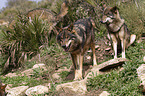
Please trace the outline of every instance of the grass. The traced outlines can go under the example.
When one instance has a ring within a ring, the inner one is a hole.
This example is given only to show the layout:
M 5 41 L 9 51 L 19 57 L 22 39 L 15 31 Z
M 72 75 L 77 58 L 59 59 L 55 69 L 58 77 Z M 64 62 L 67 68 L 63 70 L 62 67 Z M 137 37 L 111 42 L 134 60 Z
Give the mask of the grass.
M 89 80 L 87 84 L 88 88 L 89 91 L 94 90 L 102 89 L 103 90 L 107 90 L 110 94 L 111 92 L 111 96 L 117 95 L 122 96 L 140 96 L 142 95 L 141 91 L 138 87 L 141 82 L 140 81 L 138 78 L 136 71 L 137 68 L 142 64 L 143 64 L 143 56 L 145 56 L 144 50 L 145 48 L 145 43 L 141 43 L 139 44 L 135 43 L 137 44 L 133 47 L 131 47 L 127 50 L 126 54 L 128 59 L 129 57 L 130 61 L 125 62 L 125 64 L 123 66 L 124 70 L 119 72 L 115 71 L 113 71 L 107 74 L 97 76 L 94 78 Z
M 105 90 L 112 94 L 110 95 L 113 96 L 118 96 L 116 95 L 123 96 L 142 96 L 141 90 L 138 87 L 141 82 L 138 78 L 136 71 L 137 68 L 143 63 L 142 59 L 145 55 L 144 51 L 145 47 L 145 43 L 144 42 L 142 43 L 136 43 L 135 46 L 131 47 L 126 51 L 126 55 L 128 59 L 130 59 L 131 60 L 124 63 L 123 68 L 125 69 L 119 72 L 115 70 L 112 70 L 110 73 L 102 75 L 97 76 L 92 79 L 89 79 L 87 84 L 88 92 L 90 92 L 96 90 L 96 91 L 102 89 L 100 90 Z M 55 66 L 52 67 L 52 60 L 54 65 L 56 64 L 60 64 L 58 66 L 64 67 L 65 66 L 69 67 L 71 64 L 71 62 L 70 57 L 66 57 L 69 55 L 56 45 L 57 46 L 51 46 L 50 48 L 41 50 L 41 55 L 40 53 L 41 58 L 43 58 L 41 62 L 45 61 L 45 58 L 47 63 L 46 64 L 49 69 L 49 63 L 52 68 L 47 70 L 46 72 L 41 72 L 44 70 L 38 69 L 34 70 L 34 75 L 28 77 L 27 75 L 15 77 L 9 78 L 11 77 L 6 77 L 0 76 L 1 79 L 3 83 L 8 84 L 12 84 L 12 87 L 23 86 L 29 86 L 31 87 L 36 86 L 42 84 L 42 85 L 46 83 L 51 83 L 51 88 L 49 93 L 46 93 L 46 94 L 51 96 L 55 95 L 59 95 L 60 94 L 56 92 L 55 87 L 59 84 L 66 82 L 65 78 L 68 74 L 68 72 L 63 71 L 65 72 L 60 73 L 60 75 L 62 78 L 62 80 L 60 81 L 52 79 L 51 75 L 50 77 L 51 71 L 53 74 L 55 67 L 54 69 Z M 31 60 L 26 63 L 29 64 L 24 66 L 30 66 L 26 68 L 30 68 L 35 64 L 40 62 L 35 59 L 37 59 L 37 56 Z M 54 60 L 54 58 L 58 59 L 59 63 L 58 62 Z M 48 56 L 50 56 L 49 58 L 48 60 Z M 66 61 L 64 60 L 65 58 L 66 60 Z M 19 73 L 19 71 L 16 72 Z M 61 53 L 61 58 L 60 56 Z M 62 58 L 63 56 L 63 60 Z
M 23 44 L 26 45 L 31 45 L 26 47 L 26 51 L 30 52 L 34 48 L 34 53 L 35 51 L 37 55 L 30 57 L 27 62 L 22 63 L 19 69 L 15 69 L 14 68 L 12 72 L 19 73 L 24 70 L 31 68 L 36 64 L 38 63 L 42 63 L 46 64 L 48 70 L 44 72 L 42 71 L 44 70 L 38 69 L 34 70 L 33 75 L 29 76 L 23 75 L 25 76 L 10 77 L 6 77 L 1 75 L 5 75 L 1 73 L 0 74 L 1 74 L 0 78 L 4 84 L 12 84 L 12 87 L 16 87 L 22 85 L 33 87 L 34 86 L 47 83 L 51 83 L 51 88 L 49 93 L 45 93 L 50 96 L 57 95 L 60 93 L 57 93 L 55 89 L 56 85 L 66 82 L 65 78 L 69 73 L 65 71 L 60 73 L 62 80 L 56 80 L 52 79 L 51 75 L 55 72 L 55 69 L 66 67 L 68 68 L 71 66 L 72 62 L 69 54 L 63 51 L 63 49 L 56 44 L 55 37 L 50 39 L 49 44 L 45 43 L 46 38 L 42 38 L 40 37 L 45 37 L 45 34 L 39 34 L 36 36 L 35 32 L 40 32 L 40 31 L 45 33 L 48 29 L 43 27 L 43 24 L 40 24 L 41 21 L 37 20 L 31 25 L 31 24 L 24 26 L 23 25 L 23 21 L 22 23 L 18 22 L 17 26 L 16 31 L 12 30 L 12 34 L 11 37 L 14 37 L 14 40 L 16 39 L 15 37 L 21 37 L 26 36 L 25 40 L 20 40 L 25 42 L 29 41 L 29 37 L 31 38 L 32 42 Z M 141 91 L 138 87 L 141 81 L 138 79 L 137 75 L 136 70 L 140 65 L 144 63 L 142 60 L 143 56 L 145 56 L 145 42 L 141 43 L 136 43 L 133 47 L 129 47 L 129 48 L 126 52 L 126 57 L 131 60 L 127 62 L 123 65 L 124 70 L 117 72 L 116 70 L 112 70 L 110 73 L 102 75 L 97 76 L 92 79 L 89 79 L 87 85 L 88 91 L 90 92 L 93 90 L 107 90 L 110 94 L 111 92 L 111 96 L 142 96 Z M 83 1 L 81 0 L 77 0 L 75 1 L 71 1 L 74 2 L 70 4 L 68 14 L 61 21 L 57 26 L 59 27 L 63 27 L 68 25 L 74 22 L 78 19 L 86 17 L 94 17 L 94 20 L 96 24 L 97 30 L 96 28 L 95 36 L 97 40 L 102 40 L 101 38 L 105 35 L 106 37 L 106 30 L 104 26 L 99 23 L 99 17 L 100 13 L 98 7 L 95 5 L 97 4 L 101 6 L 99 7 L 103 6 L 99 3 L 103 2 L 98 0 L 97 3 L 91 3 L 95 1 L 94 0 L 87 0 Z M 125 22 L 128 26 L 132 33 L 136 34 L 138 38 L 140 37 L 142 32 L 144 32 L 144 22 L 143 24 L 144 17 L 143 8 L 142 6 L 139 10 L 136 6 L 135 3 L 131 2 L 129 3 L 122 3 L 119 7 L 119 11 L 121 15 L 125 20 L 127 22 Z M 110 6 L 114 6 L 118 0 L 114 0 L 112 1 L 106 0 L 106 4 Z M 0 73 L 3 67 L 2 65 L 4 61 L 4 57 L 0 57 Z M 25 29 L 26 30 L 28 34 L 20 34 L 23 33 L 23 29 Z M 34 41 L 38 41 L 40 43 L 37 45 Z M 13 47 L 17 48 L 17 44 L 12 44 L 10 45 L 16 45 Z M 0 31 L 0 37 L 4 37 L 3 36 Z M 39 24 L 41 26 L 37 25 L 36 27 L 34 23 Z M 15 49 L 11 49 L 13 53 Z M 37 50 L 37 48 L 39 52 L 36 52 L 35 49 Z M 109 59 L 112 58 L 110 55 L 110 57 L 108 56 Z M 32 38 L 33 37 L 37 37 L 38 35 L 38 38 Z M 55 12 L 58 12 L 57 8 Z M 34 47 L 32 44 L 36 44 Z M 17 33 L 15 36 L 15 32 L 17 32 Z M 41 47 L 39 51 L 39 49 L 40 45 Z M 84 2 L 88 1 L 88 3 Z M 140 1 L 139 4 L 141 4 L 142 5 Z M 22 36 L 18 36 L 16 35 L 20 35 Z M 19 38 L 17 39 L 21 39 L 23 38 Z M 104 60 L 104 61 L 108 60 L 108 59 Z M 136 19 L 133 18 L 138 18 Z M 43 30 L 40 29 L 45 29 Z M 30 36 L 33 35 L 32 37 Z M 45 41 L 43 42 L 40 41 Z M 12 43 L 14 42 L 9 42 Z

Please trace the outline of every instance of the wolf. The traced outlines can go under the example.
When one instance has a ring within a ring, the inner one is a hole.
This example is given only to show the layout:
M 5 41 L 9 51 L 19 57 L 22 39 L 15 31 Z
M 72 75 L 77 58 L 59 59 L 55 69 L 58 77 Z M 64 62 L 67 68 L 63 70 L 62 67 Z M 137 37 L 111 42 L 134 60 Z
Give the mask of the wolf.
M 50 34 L 52 29 L 53 30 L 56 25 L 57 25 L 60 20 L 61 22 L 61 20 L 68 12 L 68 3 L 69 2 L 65 1 L 61 4 L 61 8 L 59 13 L 58 14 L 54 14 L 56 13 L 48 9 L 42 8 L 38 8 L 31 10 L 26 14 L 29 20 L 29 22 L 31 22 L 37 18 L 41 19 L 46 22 L 49 23 L 50 28 L 49 26 L 50 32 L 49 32 Z
M 75 76 L 74 80 L 81 80 L 82 78 L 83 62 L 83 57 L 86 51 L 90 48 L 92 49 L 93 55 L 93 65 L 95 66 L 97 65 L 95 51 L 95 37 L 94 30 L 95 24 L 93 20 L 91 19 L 93 18 L 87 18 L 85 19 L 80 19 L 76 21 L 76 22 L 72 24 L 68 27 L 61 29 L 59 34 L 57 36 L 57 41 L 58 43 L 65 51 L 70 53 L 71 55 L 72 61 L 74 66 L 75 72 Z
M 5 89 L 7 85 L 2 85 L 1 80 L 0 82 L 0 96 L 6 96 L 6 94 Z
M 125 25 L 125 20 L 121 18 L 119 13 L 118 8 L 119 7 L 116 6 L 112 7 L 108 7 L 104 8 L 102 19 L 100 22 L 106 25 L 106 27 L 108 31 L 109 35 L 111 39 L 114 52 L 114 59 L 117 58 L 117 53 L 119 52 L 117 52 L 119 48 L 116 47 L 120 47 L 120 48 L 122 52 L 122 58 L 126 58 L 125 55 L 125 49 L 129 47 L 135 40 L 136 39 L 136 35 L 133 34 L 131 35 L 129 30 L 128 29 L 126 23 Z
M 59 13 L 58 14 L 54 14 L 56 13 L 48 9 L 43 8 L 39 8 L 33 9 L 27 12 L 29 13 L 26 14 L 30 22 L 32 22 L 33 19 L 34 21 L 35 17 L 40 18 L 45 21 L 50 22 L 57 22 L 61 20 L 68 12 L 68 3 L 69 2 L 65 1 L 61 4 L 61 8 Z

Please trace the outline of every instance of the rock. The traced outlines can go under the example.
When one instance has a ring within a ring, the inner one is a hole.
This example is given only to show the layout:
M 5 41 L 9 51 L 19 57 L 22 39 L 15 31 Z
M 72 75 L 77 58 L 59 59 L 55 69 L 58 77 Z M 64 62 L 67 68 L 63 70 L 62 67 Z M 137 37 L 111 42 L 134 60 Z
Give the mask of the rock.
M 7 96 L 25 96 L 25 92 L 28 88 L 30 86 L 18 86 L 20 87 L 15 87 L 6 91 L 8 92 Z
M 48 87 L 40 85 L 34 87 L 32 87 L 26 90 L 25 94 L 28 96 L 32 96 L 36 95 L 37 96 L 39 94 L 43 94 L 48 93 L 49 89 Z
M 26 75 L 27 76 L 33 75 L 34 70 L 38 68 L 43 69 L 43 71 L 47 71 L 47 69 L 45 65 L 46 64 L 35 64 L 33 67 L 33 68 L 25 70 L 26 71 L 20 72 L 22 73 L 17 75 L 16 73 L 9 73 L 6 75 L 4 76 L 9 77 L 22 76 Z
M 60 78 L 59 73 L 54 73 L 52 76 L 53 79 L 60 79 L 61 77 Z
M 97 66 L 95 66 L 96 69 L 96 67 L 100 70 L 108 69 L 108 68 L 117 66 L 122 64 L 126 61 L 130 61 L 128 59 L 124 58 L 115 58 L 117 59 L 112 59 L 101 64 Z
M 59 91 L 64 91 L 66 93 L 73 93 L 79 95 L 85 94 L 87 92 L 86 81 L 82 80 L 80 81 L 75 81 L 67 83 L 61 84 L 56 86 L 56 90 Z
M 88 79 L 88 78 L 92 78 L 98 75 L 99 75 L 99 69 L 95 66 L 93 66 L 93 68 L 91 70 L 84 79 L 85 81 L 86 83 Z M 95 68 L 94 69 L 94 67 L 95 67 Z
M 59 72 L 68 71 L 69 73 L 70 69 L 69 67 L 69 69 L 66 67 L 64 67 L 59 69 L 55 72 Z
M 137 73 L 139 78 L 142 82 L 140 85 L 141 88 L 143 89 L 142 92 L 145 92 L 145 64 L 143 64 L 137 69 Z
M 100 46 L 99 45 L 95 45 L 95 49 L 99 48 Z
M 91 58 L 91 56 L 86 56 L 86 59 L 90 60 Z
M 107 96 L 111 94 L 106 91 L 104 91 L 98 96 Z
M 15 73 L 9 73 L 4 76 L 8 77 L 15 77 L 19 76 Z
M 46 68 L 45 64 L 35 64 L 32 69 L 41 68 Z
M 27 69 L 29 70 L 24 70 L 26 71 L 21 72 L 22 76 L 26 75 L 27 76 L 32 75 L 33 71 L 33 69 Z
M 124 58 L 115 58 L 117 59 L 112 59 L 103 63 L 96 66 L 93 66 L 92 70 L 91 68 L 91 72 L 89 72 L 85 78 L 86 82 L 88 78 L 93 78 L 95 76 L 99 75 L 101 73 L 100 70 L 108 69 L 108 68 L 120 65 L 121 64 L 126 61 L 128 61 L 128 59 Z
M 89 53 L 90 53 L 93 51 L 91 50 L 86 51 Z
M 38 68 L 43 69 L 43 71 L 46 71 L 47 69 L 45 65 L 46 64 L 36 64 L 30 69 L 26 70 L 22 72 L 21 71 L 22 77 L 25 73 L 26 76 L 33 75 L 34 70 Z
M 109 68 L 111 66 L 115 66 L 120 65 L 120 63 L 122 64 L 123 62 L 128 61 L 127 59 L 123 58 L 119 58 L 115 59 L 112 59 L 99 65 L 95 66 L 93 66 L 93 68 L 91 70 L 84 79 L 80 81 L 76 81 L 62 84 L 56 86 L 56 90 L 58 91 L 62 91 L 69 94 L 70 93 L 74 93 L 78 96 L 85 94 L 87 91 L 86 85 L 88 78 L 92 78 L 95 77 L 95 76 L 100 74 L 100 71 L 98 71 L 105 68 Z M 107 96 L 110 94 L 106 92 L 101 93 L 106 95 L 101 95 L 100 93 L 100 96 Z
M 105 51 L 110 51 L 111 50 L 110 46 L 109 48 L 106 48 Z

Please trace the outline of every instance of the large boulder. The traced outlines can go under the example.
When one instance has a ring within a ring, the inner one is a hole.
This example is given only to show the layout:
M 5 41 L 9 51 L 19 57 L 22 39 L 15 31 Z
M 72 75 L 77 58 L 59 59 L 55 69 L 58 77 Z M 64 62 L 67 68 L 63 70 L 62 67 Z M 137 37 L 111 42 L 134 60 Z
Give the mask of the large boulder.
M 40 85 L 34 87 L 32 87 L 26 90 L 25 94 L 28 96 L 37 96 L 39 94 L 43 94 L 48 93 L 49 89 L 48 87 Z
M 61 84 L 57 86 L 56 85 L 56 90 L 60 92 L 65 91 L 63 92 L 70 94 L 68 93 L 73 93 L 77 95 L 82 95 L 86 93 L 87 91 L 86 82 L 83 80 L 79 81 L 75 81 L 67 83 Z
M 28 88 L 30 86 L 18 86 L 20 87 L 15 87 L 6 91 L 8 92 L 7 96 L 25 96 L 25 92 Z
M 142 92 L 145 92 L 145 64 L 143 64 L 137 69 L 137 73 L 139 78 L 142 82 L 140 85 L 141 88 L 143 89 Z
M 102 72 L 99 71 L 103 70 L 107 70 L 114 67 L 121 65 L 126 61 L 128 61 L 128 59 L 124 58 L 115 58 L 117 59 L 112 59 L 103 63 L 93 67 L 91 70 L 91 72 L 89 72 L 85 78 L 86 82 L 88 78 L 93 78 L 93 77 L 98 75 Z

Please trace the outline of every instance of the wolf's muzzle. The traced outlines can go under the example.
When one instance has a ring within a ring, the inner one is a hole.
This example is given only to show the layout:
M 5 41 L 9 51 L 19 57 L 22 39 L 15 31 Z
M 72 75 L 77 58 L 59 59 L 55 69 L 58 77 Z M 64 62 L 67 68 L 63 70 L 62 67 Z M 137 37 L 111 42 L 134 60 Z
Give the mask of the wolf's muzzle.
M 100 21 L 100 23 L 105 23 L 102 21 Z
M 66 49 L 66 45 L 62 45 L 62 48 Z

